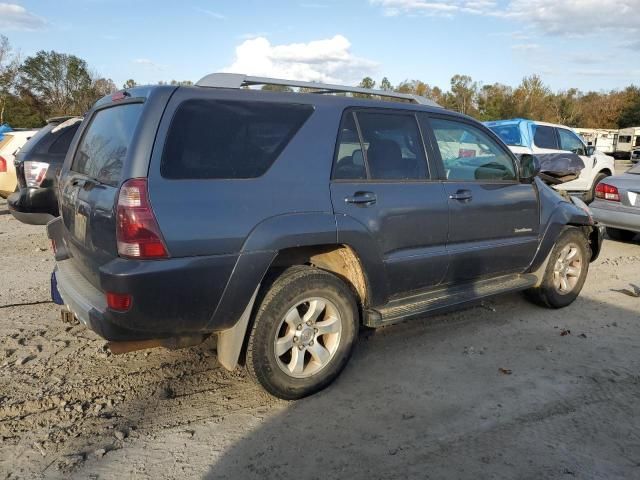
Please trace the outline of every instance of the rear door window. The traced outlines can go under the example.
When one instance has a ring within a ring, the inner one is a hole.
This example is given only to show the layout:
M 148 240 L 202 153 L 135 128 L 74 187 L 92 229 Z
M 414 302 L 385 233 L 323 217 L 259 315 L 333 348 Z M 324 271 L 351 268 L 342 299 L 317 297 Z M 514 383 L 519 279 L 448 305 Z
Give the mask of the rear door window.
M 311 105 L 258 102 L 203 100 L 186 100 L 179 106 L 172 120 L 162 157 L 161 174 L 167 179 L 243 179 L 259 177 L 266 172 L 314 110 Z
M 416 119 L 413 115 L 362 112 L 357 112 L 357 118 L 360 127 L 366 160 L 368 165 L 370 178 L 374 180 L 424 180 L 428 176 L 425 152 Z
M 88 176 L 102 183 L 113 186 L 117 186 L 120 180 L 123 165 L 130 146 L 133 135 L 144 105 L 140 103 L 134 103 L 112 107 L 97 111 L 94 115 L 77 148 L 72 165 L 71 170 Z
M 534 143 L 537 147 L 541 148 L 559 150 L 555 130 L 555 128 L 543 125 L 537 125 L 533 124 L 534 138 Z

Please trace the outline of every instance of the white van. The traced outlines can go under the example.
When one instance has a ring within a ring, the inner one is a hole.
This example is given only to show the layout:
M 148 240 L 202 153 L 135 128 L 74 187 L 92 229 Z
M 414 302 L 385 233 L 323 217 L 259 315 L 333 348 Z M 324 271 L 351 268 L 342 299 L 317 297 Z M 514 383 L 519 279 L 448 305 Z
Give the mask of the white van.
M 631 159 L 633 150 L 640 148 L 640 127 L 631 127 L 619 130 L 617 147 L 615 153 L 616 158 Z

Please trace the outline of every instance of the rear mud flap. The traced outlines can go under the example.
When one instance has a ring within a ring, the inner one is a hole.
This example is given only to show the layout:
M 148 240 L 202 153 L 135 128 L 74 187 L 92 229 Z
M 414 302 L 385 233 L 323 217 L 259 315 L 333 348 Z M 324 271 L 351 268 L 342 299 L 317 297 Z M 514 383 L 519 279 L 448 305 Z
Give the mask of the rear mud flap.
M 64 302 L 58 290 L 57 285 L 57 281 L 56 276 L 57 266 L 51 274 L 50 283 L 51 298 L 54 303 L 58 305 L 64 305 Z

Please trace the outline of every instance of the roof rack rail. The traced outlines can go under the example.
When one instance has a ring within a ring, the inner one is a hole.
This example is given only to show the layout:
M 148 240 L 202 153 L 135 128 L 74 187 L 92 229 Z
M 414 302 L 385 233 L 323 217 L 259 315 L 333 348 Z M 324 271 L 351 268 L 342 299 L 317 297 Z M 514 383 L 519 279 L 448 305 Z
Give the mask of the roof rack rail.
M 436 102 L 421 96 L 390 91 L 321 83 L 280 79 L 264 77 L 250 76 L 242 74 L 232 73 L 212 73 L 201 78 L 195 85 L 201 87 L 224 88 L 234 88 L 238 89 L 245 86 L 266 85 L 274 85 L 307 88 L 317 90 L 311 93 L 323 94 L 326 93 L 355 93 L 383 97 L 400 99 L 419 104 L 428 106 L 441 107 Z

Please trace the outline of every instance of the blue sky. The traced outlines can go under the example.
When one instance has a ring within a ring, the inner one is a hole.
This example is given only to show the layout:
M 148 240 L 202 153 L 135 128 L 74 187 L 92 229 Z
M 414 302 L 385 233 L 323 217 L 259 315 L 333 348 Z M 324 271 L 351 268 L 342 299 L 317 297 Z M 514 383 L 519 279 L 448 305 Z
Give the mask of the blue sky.
M 554 89 L 577 87 L 585 91 L 618 88 L 634 83 L 640 86 L 640 0 L 309 0 L 273 1 L 155 0 L 0 0 L 0 33 L 6 35 L 23 57 L 42 49 L 71 53 L 84 58 L 98 75 L 112 78 L 119 86 L 129 77 L 140 83 L 154 83 L 160 80 L 196 80 L 207 73 L 223 70 L 292 78 L 354 83 L 367 74 L 378 81 L 385 75 L 395 84 L 408 78 L 447 88 L 452 74 L 467 74 L 483 84 L 498 82 L 516 86 L 525 75 L 537 73 Z

